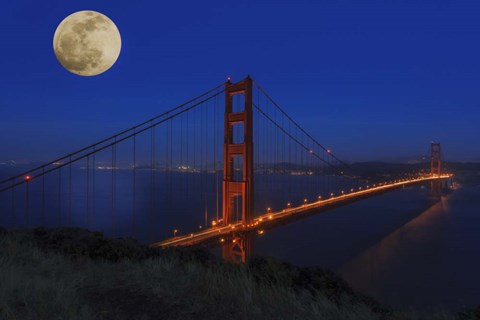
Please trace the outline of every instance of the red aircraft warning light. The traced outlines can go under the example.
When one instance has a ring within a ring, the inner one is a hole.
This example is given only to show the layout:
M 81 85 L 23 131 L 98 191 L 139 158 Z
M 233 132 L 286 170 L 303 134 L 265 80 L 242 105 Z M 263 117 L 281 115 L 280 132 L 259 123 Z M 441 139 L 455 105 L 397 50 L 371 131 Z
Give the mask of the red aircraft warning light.
M 31 180 L 32 177 L 30 175 L 26 175 L 24 178 L 26 182 L 27 181 Z

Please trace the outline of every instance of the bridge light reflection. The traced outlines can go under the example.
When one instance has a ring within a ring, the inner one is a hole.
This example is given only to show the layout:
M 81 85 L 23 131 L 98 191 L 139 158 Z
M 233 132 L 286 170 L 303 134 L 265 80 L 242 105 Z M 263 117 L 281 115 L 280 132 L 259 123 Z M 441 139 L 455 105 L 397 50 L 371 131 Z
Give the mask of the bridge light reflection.
M 260 235 L 264 234 L 264 230 L 259 230 L 258 233 Z

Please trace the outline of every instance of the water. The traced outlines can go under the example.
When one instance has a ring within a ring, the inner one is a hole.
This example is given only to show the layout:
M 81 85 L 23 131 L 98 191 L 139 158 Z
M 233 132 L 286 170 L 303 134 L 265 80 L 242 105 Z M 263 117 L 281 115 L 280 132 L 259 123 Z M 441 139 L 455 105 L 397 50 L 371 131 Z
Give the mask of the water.
M 385 304 L 405 308 L 450 308 L 475 307 L 480 301 L 480 212 L 478 202 L 480 198 L 480 187 L 464 187 L 441 197 L 433 196 L 429 188 L 416 186 L 393 191 L 275 228 L 254 239 L 254 255 L 273 256 L 300 266 L 318 266 L 330 268 L 338 273 L 356 289 L 372 296 Z M 115 203 L 112 209 L 112 172 L 108 170 L 96 170 L 94 183 L 86 178 L 86 169 L 74 168 L 72 172 L 71 198 L 68 168 L 46 179 L 45 206 L 39 188 L 43 182 L 41 178 L 32 182 L 28 211 L 25 207 L 25 187 L 14 192 L 16 206 L 13 213 L 9 204 L 12 193 L 0 194 L 0 225 L 9 227 L 35 225 L 57 226 L 70 225 L 103 231 L 109 236 L 131 235 L 143 242 L 147 242 L 172 236 L 172 229 L 177 228 L 180 234 L 197 230 L 216 217 L 218 203 L 221 211 L 221 174 L 207 173 L 152 172 L 148 170 L 137 170 L 135 193 L 135 202 L 132 198 L 132 170 L 119 170 L 116 174 Z M 261 212 L 267 207 L 282 208 L 286 201 L 303 201 L 301 190 L 318 187 L 312 177 L 263 176 L 256 174 L 256 212 Z M 327 194 L 331 178 L 327 177 L 323 193 Z M 59 210 L 58 189 L 63 195 Z M 3 172 L 2 176 L 9 176 L 11 172 Z M 316 196 L 312 193 L 306 196 L 310 199 Z M 37 191 L 33 192 L 35 182 Z M 297 187 L 281 187 L 287 185 Z
M 430 309 L 442 308 L 458 310 L 464 307 L 476 307 L 480 301 L 480 212 L 478 202 L 480 195 L 480 186 L 462 188 L 440 198 L 432 197 L 429 189 L 416 187 L 395 191 L 311 217 L 305 220 L 281 227 L 255 239 L 255 254 L 274 256 L 302 266 L 322 266 L 330 268 L 338 273 L 357 290 L 370 295 L 391 306 L 405 308 Z
M 480 212 L 478 202 L 480 194 L 480 186 L 460 189 L 454 193 L 444 197 L 438 202 L 367 249 L 362 251 L 337 269 L 346 280 L 361 291 L 379 297 L 383 301 L 392 305 L 418 307 L 448 307 L 456 309 L 466 306 L 473 307 L 478 305 L 480 301 L 480 241 Z

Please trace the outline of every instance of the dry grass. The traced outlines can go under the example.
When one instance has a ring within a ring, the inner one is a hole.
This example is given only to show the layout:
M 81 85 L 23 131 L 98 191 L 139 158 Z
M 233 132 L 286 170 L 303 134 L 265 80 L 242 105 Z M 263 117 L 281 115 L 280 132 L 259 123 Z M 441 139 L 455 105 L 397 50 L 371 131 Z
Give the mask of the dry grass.
M 384 309 L 373 301 L 354 292 L 344 283 L 333 275 L 320 269 L 307 271 L 270 260 L 260 259 L 254 265 L 240 266 L 221 263 L 213 259 L 175 252 L 133 255 L 138 258 L 123 259 L 117 255 L 107 254 L 108 260 L 97 256 L 93 259 L 89 257 L 89 250 L 67 255 L 64 248 L 57 243 L 53 246 L 41 246 L 34 231 L 14 231 L 0 237 L 0 319 L 263 319 L 400 319 L 458 319 L 449 314 L 438 314 L 427 317 Z M 136 250 L 130 248 L 127 255 L 131 255 Z M 72 250 L 71 241 L 67 250 Z

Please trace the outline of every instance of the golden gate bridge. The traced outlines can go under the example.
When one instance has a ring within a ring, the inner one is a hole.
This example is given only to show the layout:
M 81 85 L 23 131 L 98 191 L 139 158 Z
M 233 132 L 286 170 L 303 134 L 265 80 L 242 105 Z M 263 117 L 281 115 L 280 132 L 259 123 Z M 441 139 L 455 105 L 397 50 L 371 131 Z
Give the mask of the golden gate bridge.
M 430 183 L 433 190 L 440 188 L 450 181 L 452 175 L 443 172 L 440 143 L 431 143 L 430 160 L 423 169 L 403 173 L 384 182 L 375 176 L 360 175 L 305 130 L 289 115 L 251 78 L 236 83 L 226 82 L 166 112 L 114 135 L 49 162 L 0 181 L 0 224 L 7 227 L 60 226 L 81 227 L 103 231 L 112 236 L 131 236 L 155 246 L 187 246 L 211 242 L 222 244 L 224 258 L 233 261 L 245 261 L 251 253 L 251 235 L 290 221 L 410 185 Z

